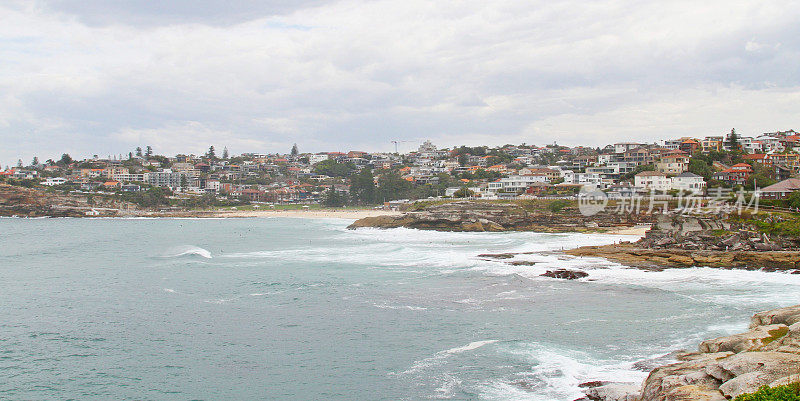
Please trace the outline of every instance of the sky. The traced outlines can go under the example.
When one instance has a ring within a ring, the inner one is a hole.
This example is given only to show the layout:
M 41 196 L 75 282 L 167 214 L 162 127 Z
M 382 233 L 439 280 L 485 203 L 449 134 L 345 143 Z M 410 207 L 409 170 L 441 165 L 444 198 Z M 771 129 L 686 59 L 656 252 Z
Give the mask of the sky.
M 526 0 L 433 1 L 223 0 L 0 0 L 0 165 L 39 158 L 43 161 L 67 153 L 76 158 L 124 154 L 149 144 L 158 154 L 202 153 L 211 145 L 231 152 L 286 153 L 297 142 L 301 152 L 362 150 L 393 151 L 397 140 L 401 151 L 409 151 L 428 138 L 441 147 L 460 145 L 549 144 L 601 146 L 618 141 L 652 142 L 684 136 L 722 135 L 734 128 L 744 136 L 800 127 L 800 1 Z

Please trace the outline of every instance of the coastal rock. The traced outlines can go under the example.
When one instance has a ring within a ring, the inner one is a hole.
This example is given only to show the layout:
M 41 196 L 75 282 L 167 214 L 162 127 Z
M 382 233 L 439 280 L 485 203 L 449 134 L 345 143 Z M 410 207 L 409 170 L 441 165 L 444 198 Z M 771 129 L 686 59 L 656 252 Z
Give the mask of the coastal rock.
M 514 254 L 508 253 L 503 253 L 499 254 L 480 254 L 476 256 L 483 258 L 502 259 L 508 259 L 513 258 L 516 256 Z
M 641 395 L 643 401 L 659 400 L 657 401 L 669 400 L 668 395 L 672 390 L 683 386 L 692 385 L 705 390 L 711 391 L 716 390 L 721 383 L 721 381 L 705 372 L 704 368 L 710 364 L 733 355 L 730 351 L 719 353 L 695 355 L 689 360 L 667 365 L 654 369 L 649 375 L 643 384 Z
M 671 389 L 665 396 L 663 399 L 666 401 L 727 401 L 727 398 L 723 395 L 721 391 L 700 386 L 694 385 L 686 385 Z
M 555 270 L 550 270 L 540 275 L 542 276 L 560 279 L 564 279 L 571 280 L 583 278 L 587 277 L 589 274 L 585 272 L 581 271 L 564 269 L 557 269 Z
M 793 374 L 797 374 L 797 368 L 800 364 L 800 355 L 780 352 L 741 352 L 718 362 L 718 366 L 723 370 L 731 373 L 735 377 L 718 386 L 721 392 L 728 397 L 735 397 L 742 394 L 754 392 L 760 387 Z
M 635 401 L 639 400 L 640 385 L 632 383 L 608 383 L 602 385 L 585 388 L 584 393 L 589 400 L 598 401 Z
M 787 326 L 791 326 L 796 323 L 800 322 L 800 305 L 775 309 L 754 314 L 751 319 L 750 328 L 754 328 L 760 326 L 776 324 L 782 324 Z
M 788 327 L 783 324 L 770 324 L 772 325 L 759 326 L 748 332 L 704 341 L 699 346 L 700 352 L 707 353 L 721 352 L 730 351 L 736 353 L 757 350 L 770 342 L 775 340 L 776 336 L 781 336 L 788 331 Z

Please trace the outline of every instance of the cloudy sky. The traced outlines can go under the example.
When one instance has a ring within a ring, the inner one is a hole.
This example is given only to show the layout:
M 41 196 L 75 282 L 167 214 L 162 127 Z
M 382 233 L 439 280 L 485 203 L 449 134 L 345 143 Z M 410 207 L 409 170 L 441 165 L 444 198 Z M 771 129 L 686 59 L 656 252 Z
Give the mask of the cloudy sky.
M 414 0 L 392 1 L 264 0 L 118 0 L 0 0 L 0 164 L 56 157 L 65 152 L 77 157 L 128 153 L 137 146 L 151 145 L 158 153 L 203 152 L 210 144 L 233 152 L 287 152 L 294 141 L 305 151 L 360 149 L 374 151 L 393 150 L 392 140 L 411 141 L 400 144 L 406 150 L 427 138 L 443 146 L 464 144 L 545 143 L 601 145 L 620 140 L 655 141 L 666 137 L 720 135 L 734 127 L 745 135 L 800 127 L 800 1 L 694 1 Z

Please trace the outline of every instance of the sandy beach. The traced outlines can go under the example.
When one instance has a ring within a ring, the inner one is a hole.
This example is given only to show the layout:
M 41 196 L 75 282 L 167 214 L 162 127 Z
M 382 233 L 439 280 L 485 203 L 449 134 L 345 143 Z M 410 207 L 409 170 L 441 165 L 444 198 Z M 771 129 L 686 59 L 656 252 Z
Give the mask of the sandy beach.
M 642 237 L 644 236 L 646 232 L 650 229 L 650 225 L 638 225 L 640 226 L 628 227 L 622 227 L 610 230 L 606 232 L 607 234 L 624 235 L 628 235 Z
M 210 214 L 210 217 L 228 217 L 232 218 L 261 217 L 267 218 L 272 217 L 305 218 L 324 218 L 351 219 L 355 220 L 367 217 L 386 215 L 398 215 L 402 212 L 388 210 L 376 209 L 351 210 L 345 209 L 324 209 L 322 210 L 237 210 L 216 211 Z

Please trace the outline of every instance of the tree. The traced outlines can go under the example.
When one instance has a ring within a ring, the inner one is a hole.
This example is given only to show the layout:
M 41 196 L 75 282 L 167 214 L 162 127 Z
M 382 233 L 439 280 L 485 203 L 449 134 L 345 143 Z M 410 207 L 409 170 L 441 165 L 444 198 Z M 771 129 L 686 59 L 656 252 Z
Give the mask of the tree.
M 323 205 L 330 207 L 340 207 L 345 205 L 346 201 L 346 197 L 342 194 L 335 190 L 332 186 L 326 193 L 323 201 Z
M 180 184 L 182 188 L 184 188 L 188 187 L 188 180 L 186 175 L 185 174 L 181 174 Z
M 470 190 L 466 187 L 462 187 L 453 194 L 453 197 L 458 198 L 462 198 L 471 197 L 475 195 L 474 191 Z
M 297 144 L 296 143 L 292 146 L 291 150 L 291 154 L 290 152 L 292 158 L 296 158 L 298 156 L 299 152 Z
M 346 177 L 350 175 L 353 170 L 355 170 L 355 166 L 351 163 L 339 163 L 333 160 L 329 159 L 315 164 L 314 169 L 315 174 L 324 175 L 331 177 Z
M 132 160 L 133 158 L 133 153 L 131 152 L 129 152 L 128 156 L 128 160 Z
M 787 199 L 786 201 L 788 206 L 795 209 L 800 209 L 800 191 L 794 191 Z
M 213 160 L 217 158 L 216 157 L 215 150 L 213 145 L 211 145 L 206 155 L 209 159 Z
M 395 171 L 390 171 L 381 175 L 378 180 L 378 192 L 376 198 L 379 200 L 394 200 L 408 198 L 413 187 L 412 183 L 404 179 Z
M 736 151 L 740 149 L 740 145 L 738 140 L 738 136 L 734 128 L 732 128 L 727 140 L 727 144 L 730 150 L 732 151 Z
M 17 168 L 21 168 L 23 167 L 23 163 L 21 159 L 18 159 Z
M 149 144 L 148 146 L 146 146 L 145 156 L 149 161 L 149 159 L 153 154 L 152 148 Z
M 39 160 L 37 156 L 34 156 L 31 164 L 32 166 L 37 167 L 39 164 Z
M 359 174 L 355 175 L 351 178 L 350 195 L 352 200 L 364 204 L 371 204 L 377 201 L 376 197 L 377 193 L 373 175 L 370 169 L 364 167 Z
M 229 153 L 227 147 L 224 147 L 223 150 L 222 158 L 226 160 L 229 158 Z
M 137 147 L 135 150 L 136 152 L 136 156 L 138 157 L 142 157 L 142 149 L 141 147 Z

